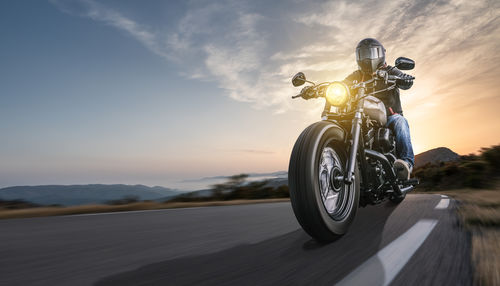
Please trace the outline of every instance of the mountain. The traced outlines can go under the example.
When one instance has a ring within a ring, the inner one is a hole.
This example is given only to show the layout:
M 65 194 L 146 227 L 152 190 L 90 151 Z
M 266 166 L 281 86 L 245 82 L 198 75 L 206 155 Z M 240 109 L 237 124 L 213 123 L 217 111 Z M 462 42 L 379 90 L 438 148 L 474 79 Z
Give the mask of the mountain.
M 0 199 L 7 200 L 23 200 L 38 204 L 45 205 L 57 204 L 64 205 L 76 205 L 94 203 L 103 203 L 107 201 L 121 199 L 126 196 L 136 196 L 140 200 L 152 200 L 174 196 L 182 192 L 180 191 L 158 186 L 152 187 L 141 185 L 130 185 L 116 184 L 112 185 L 94 184 L 88 185 L 52 185 L 30 186 L 17 186 L 4 188 L 0 189 Z
M 435 164 L 441 162 L 455 161 L 459 159 L 461 155 L 459 155 L 448 148 L 444 147 L 440 147 L 438 148 L 432 149 L 419 154 L 415 156 L 415 167 L 420 167 L 425 165 L 428 163 Z

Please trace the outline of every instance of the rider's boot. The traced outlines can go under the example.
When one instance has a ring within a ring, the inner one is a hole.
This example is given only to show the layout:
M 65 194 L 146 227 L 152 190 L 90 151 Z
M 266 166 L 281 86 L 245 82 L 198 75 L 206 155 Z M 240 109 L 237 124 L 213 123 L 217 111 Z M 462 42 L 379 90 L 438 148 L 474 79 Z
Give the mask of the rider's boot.
M 411 172 L 412 172 L 412 168 L 409 163 L 403 160 L 399 159 L 397 159 L 394 163 L 393 167 L 397 177 L 400 180 L 405 181 L 409 180 Z

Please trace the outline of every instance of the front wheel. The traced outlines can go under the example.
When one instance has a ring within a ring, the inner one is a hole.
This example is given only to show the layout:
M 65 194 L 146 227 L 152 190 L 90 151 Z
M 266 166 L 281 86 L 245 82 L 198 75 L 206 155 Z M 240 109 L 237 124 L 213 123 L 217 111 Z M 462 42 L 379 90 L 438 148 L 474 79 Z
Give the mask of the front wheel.
M 288 176 L 291 201 L 295 215 L 300 224 L 307 233 L 320 242 L 329 242 L 333 241 L 345 233 L 355 217 L 359 202 L 359 176 L 357 168 L 355 168 L 355 179 L 351 185 L 344 184 L 343 177 L 346 172 L 347 162 L 347 147 L 344 143 L 344 130 L 336 124 L 324 121 L 315 123 L 304 130 L 295 143 L 290 160 Z

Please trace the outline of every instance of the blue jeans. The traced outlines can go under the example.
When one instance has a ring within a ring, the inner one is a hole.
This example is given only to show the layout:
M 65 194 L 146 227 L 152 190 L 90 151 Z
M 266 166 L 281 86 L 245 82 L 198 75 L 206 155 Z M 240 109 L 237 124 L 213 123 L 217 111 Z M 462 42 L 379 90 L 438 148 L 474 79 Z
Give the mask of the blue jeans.
M 414 155 L 412 146 L 411 142 L 409 126 L 407 120 L 401 114 L 395 114 L 388 117 L 388 120 L 386 126 L 391 129 L 395 136 L 396 148 L 396 155 L 398 159 L 401 159 L 409 163 L 412 168 L 414 165 Z

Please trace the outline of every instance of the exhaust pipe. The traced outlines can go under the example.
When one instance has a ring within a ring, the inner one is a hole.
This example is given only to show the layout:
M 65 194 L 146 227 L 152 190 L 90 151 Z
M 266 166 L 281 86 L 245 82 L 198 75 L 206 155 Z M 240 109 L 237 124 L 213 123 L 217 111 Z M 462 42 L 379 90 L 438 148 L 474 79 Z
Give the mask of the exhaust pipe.
M 388 174 L 390 181 L 395 181 L 396 179 L 396 174 L 395 174 L 390 162 L 388 160 L 383 154 L 372 150 L 366 149 L 365 150 L 365 155 L 380 162 L 385 172 L 387 176 Z
M 372 150 L 366 149 L 365 150 L 365 155 L 380 162 L 382 165 L 386 174 L 389 178 L 390 181 L 394 182 L 392 185 L 393 188 L 395 193 L 400 196 L 401 195 L 405 194 L 413 189 L 415 187 L 412 185 L 401 188 L 395 183 L 396 181 L 396 175 L 391 165 L 391 164 L 385 156 L 381 153 Z M 418 180 L 416 180 L 416 184 L 418 184 Z
M 414 186 L 409 186 L 407 187 L 401 188 L 400 191 L 402 194 L 405 194 L 414 189 Z

